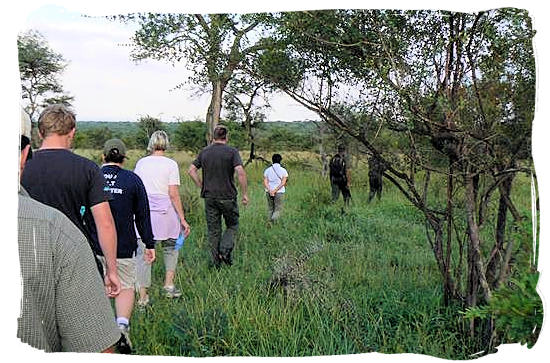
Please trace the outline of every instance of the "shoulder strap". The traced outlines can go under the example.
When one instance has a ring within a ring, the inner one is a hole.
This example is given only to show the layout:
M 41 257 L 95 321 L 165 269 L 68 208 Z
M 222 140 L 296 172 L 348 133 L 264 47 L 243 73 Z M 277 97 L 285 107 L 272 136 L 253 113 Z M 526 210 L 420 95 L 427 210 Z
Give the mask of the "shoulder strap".
M 278 178 L 282 181 L 282 179 L 276 171 L 273 164 L 272 163 L 271 167 L 274 172 Z

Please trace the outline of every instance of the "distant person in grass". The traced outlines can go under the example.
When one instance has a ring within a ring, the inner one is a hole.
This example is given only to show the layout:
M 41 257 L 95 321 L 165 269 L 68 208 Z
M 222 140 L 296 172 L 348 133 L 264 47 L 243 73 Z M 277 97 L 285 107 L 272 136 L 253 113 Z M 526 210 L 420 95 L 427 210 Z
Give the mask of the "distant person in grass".
M 350 185 L 351 180 L 350 173 L 347 163 L 346 153 L 344 145 L 338 145 L 338 153 L 331 158 L 329 165 L 329 171 L 332 193 L 332 202 L 337 202 L 340 192 L 342 195 L 346 206 L 348 205 L 351 198 Z
M 190 232 L 190 227 L 186 220 L 179 192 L 180 178 L 178 163 L 164 155 L 169 146 L 169 138 L 165 131 L 158 130 L 151 135 L 147 149 L 151 154 L 137 161 L 134 172 L 141 178 L 146 189 L 151 217 L 151 222 L 154 239 L 157 243 L 162 245 L 163 250 L 165 270 L 164 287 L 165 296 L 169 298 L 176 298 L 181 296 L 181 291 L 175 287 L 174 281 L 179 253 L 175 248 L 176 240 L 182 231 L 186 238 Z M 145 235 L 138 240 L 137 269 L 137 281 L 136 286 L 139 292 L 138 306 L 146 306 L 149 302 L 149 296 L 147 290 L 151 284 L 151 264 L 143 258 L 147 247 L 144 243 Z
M 263 182 L 265 188 L 268 206 L 268 217 L 270 222 L 274 222 L 279 218 L 282 211 L 283 201 L 283 197 L 285 192 L 285 188 L 288 178 L 288 171 L 280 165 L 283 157 L 279 154 L 274 154 L 272 157 L 272 165 L 265 170 Z
M 213 265 L 218 268 L 223 264 L 232 265 L 232 253 L 239 223 L 239 212 L 237 200 L 237 190 L 234 183 L 234 173 L 237 173 L 242 195 L 242 205 L 248 205 L 247 182 L 246 176 L 238 150 L 227 145 L 228 139 L 228 131 L 226 127 L 219 125 L 213 130 L 213 142 L 202 150 L 189 168 L 188 173 L 196 184 L 201 190 L 201 197 L 204 198 L 207 227 Z M 221 220 L 223 216 L 226 228 L 222 236 L 222 227 Z M 202 181 L 198 174 L 198 169 L 202 169 Z
M 382 180 L 385 169 L 384 165 L 380 159 L 373 155 L 369 159 L 368 163 L 369 167 L 368 175 L 369 177 L 369 185 L 370 189 L 369 193 L 368 202 L 370 203 L 376 194 L 379 201 L 381 198 L 382 188 L 383 184 Z
M 94 162 L 71 152 L 70 148 L 76 131 L 75 113 L 63 105 L 53 105 L 45 108 L 38 119 L 38 128 L 42 143 L 40 149 L 34 153 L 33 157 L 26 165 L 22 175 L 21 183 L 32 198 L 61 211 L 75 224 L 86 237 L 95 255 L 102 253 L 106 258 L 105 271 L 101 271 L 101 266 L 98 261 L 98 270 L 103 273 L 106 290 L 110 297 L 116 296 L 120 291 L 120 284 L 116 264 L 117 237 L 114 223 L 108 201 L 111 197 L 100 169 Z
M 116 342 L 120 346 L 123 338 L 114 321 L 114 316 L 104 290 L 103 282 L 97 271 L 97 266 L 85 236 L 62 212 L 32 199 L 24 188 L 20 185 L 18 199 L 18 245 L 22 291 L 21 311 L 17 323 L 17 337 L 34 348 L 50 352 L 66 351 L 73 352 L 114 352 Z M 27 160 L 31 158 L 30 142 L 31 134 L 31 122 L 27 114 L 22 114 L 20 170 L 20 177 L 23 172 Z
M 120 139 L 109 139 L 104 146 L 103 157 L 104 163 L 101 169 L 113 198 L 109 202 L 117 230 L 117 262 L 118 272 L 121 282 L 121 292 L 115 299 L 116 321 L 118 326 L 129 342 L 129 321 L 132 313 L 134 301 L 134 290 L 136 282 L 136 259 L 137 241 L 134 223 L 145 246 L 145 252 L 143 256 L 145 263 L 151 264 L 155 259 L 155 244 L 152 231 L 148 200 L 145 187 L 139 176 L 131 171 L 124 169 L 123 165 L 126 157 L 126 146 Z M 101 256 L 101 262 L 104 263 L 105 259 Z

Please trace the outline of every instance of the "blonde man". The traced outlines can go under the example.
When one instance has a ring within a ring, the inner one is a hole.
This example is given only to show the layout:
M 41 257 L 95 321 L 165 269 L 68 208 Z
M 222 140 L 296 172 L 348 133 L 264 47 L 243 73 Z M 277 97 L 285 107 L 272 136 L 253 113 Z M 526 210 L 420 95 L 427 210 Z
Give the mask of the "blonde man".
M 116 296 L 120 291 L 120 283 L 117 271 L 116 261 L 117 239 L 115 227 L 109 204 L 110 195 L 103 176 L 99 168 L 94 162 L 73 153 L 70 149 L 76 130 L 75 113 L 63 105 L 52 105 L 44 109 L 39 118 L 38 123 L 39 135 L 42 140 L 41 148 L 33 154 L 33 158 L 29 160 L 22 174 L 21 183 L 33 199 L 59 210 L 65 214 L 79 229 L 86 237 L 95 255 L 101 250 L 106 259 L 106 268 L 103 275 L 106 291 L 110 297 Z M 101 272 L 101 266 L 98 262 L 98 267 Z

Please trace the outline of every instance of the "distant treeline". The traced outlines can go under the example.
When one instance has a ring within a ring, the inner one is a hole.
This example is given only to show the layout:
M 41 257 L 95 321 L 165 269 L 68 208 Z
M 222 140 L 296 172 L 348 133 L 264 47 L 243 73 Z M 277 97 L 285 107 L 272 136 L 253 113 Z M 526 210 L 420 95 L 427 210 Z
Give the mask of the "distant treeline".
M 304 121 L 288 122 L 277 121 L 257 123 L 254 128 L 254 140 L 257 151 L 287 150 L 312 150 L 319 141 L 319 134 L 318 123 L 313 121 Z M 121 138 L 129 149 L 145 149 L 148 141 L 148 131 L 143 128 L 139 122 L 79 121 L 77 125 L 77 131 L 74 142 L 73 147 L 87 149 L 101 149 L 106 141 L 111 138 Z M 157 128 L 165 130 L 169 135 L 172 148 L 179 150 L 197 151 L 206 145 L 206 123 L 199 121 L 183 121 L 185 122 L 163 123 Z M 250 145 L 246 131 L 243 125 L 237 122 L 221 122 L 230 129 L 230 144 L 240 149 L 248 149 Z

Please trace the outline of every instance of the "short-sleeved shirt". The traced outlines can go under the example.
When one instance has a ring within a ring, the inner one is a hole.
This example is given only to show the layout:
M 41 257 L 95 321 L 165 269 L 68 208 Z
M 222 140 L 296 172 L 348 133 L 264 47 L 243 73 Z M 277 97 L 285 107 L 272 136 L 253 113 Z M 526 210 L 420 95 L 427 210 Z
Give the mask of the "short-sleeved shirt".
M 168 195 L 169 185 L 180 185 L 180 176 L 177 162 L 167 157 L 158 155 L 152 155 L 140 159 L 136 164 L 134 171 L 141 179 L 144 184 L 148 195 L 157 194 Z
M 24 342 L 35 348 L 51 352 L 61 351 L 82 352 L 100 352 L 115 344 L 120 338 L 120 331 L 116 325 L 113 312 L 107 297 L 92 253 L 85 237 L 75 225 L 61 212 L 31 199 L 22 188 L 19 195 L 18 224 L 18 238 L 22 292 L 21 312 L 18 321 L 17 336 Z
M 282 167 L 279 163 L 275 163 L 267 168 L 264 172 L 264 177 L 267 178 L 269 187 L 272 190 L 279 186 L 282 182 L 283 178 L 288 177 L 288 173 L 286 169 Z M 285 188 L 284 186 L 276 193 L 285 193 Z
M 154 248 L 154 243 L 151 224 L 151 219 L 148 200 L 145 187 L 138 175 L 128 170 L 123 169 L 116 165 L 103 165 L 101 169 L 108 185 L 112 198 L 109 202 L 116 228 L 117 234 L 117 258 L 132 258 L 137 248 L 137 241 L 134 223 L 144 243 L 148 249 Z
M 222 143 L 213 143 L 203 149 L 192 163 L 198 169 L 202 169 L 202 177 L 201 198 L 234 199 L 237 195 L 237 191 L 234 181 L 234 175 L 235 167 L 242 164 L 241 158 L 237 149 Z
M 111 197 L 104 178 L 98 165 L 90 160 L 75 154 L 69 150 L 63 149 L 42 149 L 33 153 L 33 157 L 26 164 L 21 179 L 21 183 L 33 199 L 59 210 L 65 214 L 82 232 L 92 245 L 95 226 L 91 212 L 91 208 L 99 203 L 108 201 Z

